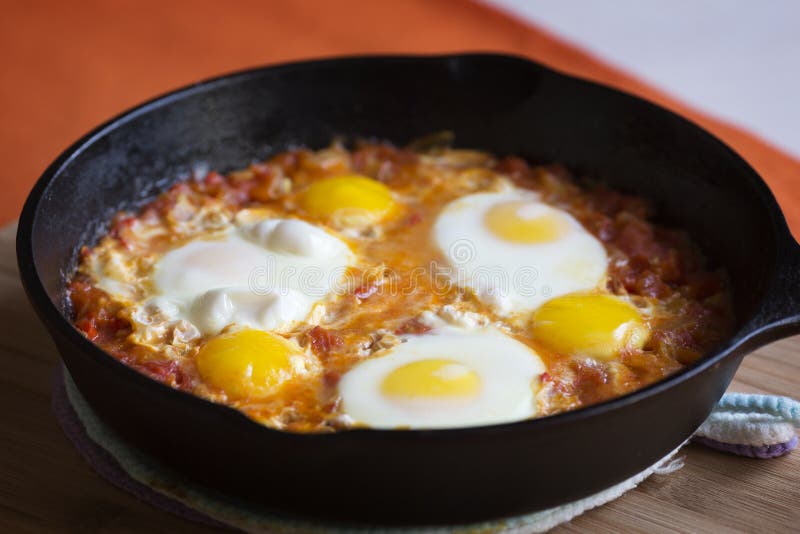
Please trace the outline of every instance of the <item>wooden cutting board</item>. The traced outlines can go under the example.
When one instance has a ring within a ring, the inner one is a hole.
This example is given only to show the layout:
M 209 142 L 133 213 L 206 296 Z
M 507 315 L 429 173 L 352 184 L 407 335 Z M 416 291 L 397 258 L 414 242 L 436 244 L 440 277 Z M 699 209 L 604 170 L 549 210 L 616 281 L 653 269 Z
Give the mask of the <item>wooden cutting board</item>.
M 15 226 L 0 228 L 0 451 L 0 532 L 55 532 L 72 531 L 137 532 L 214 531 L 184 521 L 137 500 L 95 475 L 66 439 L 50 410 L 51 381 L 58 361 L 56 349 L 28 303 L 18 279 L 14 248 Z M 710 532 L 729 531 L 796 532 L 800 525 L 800 450 L 774 460 L 752 460 L 718 453 L 691 444 L 683 452 L 686 467 L 670 475 L 655 475 L 621 498 L 557 528 L 555 532 Z M 734 391 L 770 393 L 800 397 L 800 336 L 774 343 L 747 357 L 730 388 Z

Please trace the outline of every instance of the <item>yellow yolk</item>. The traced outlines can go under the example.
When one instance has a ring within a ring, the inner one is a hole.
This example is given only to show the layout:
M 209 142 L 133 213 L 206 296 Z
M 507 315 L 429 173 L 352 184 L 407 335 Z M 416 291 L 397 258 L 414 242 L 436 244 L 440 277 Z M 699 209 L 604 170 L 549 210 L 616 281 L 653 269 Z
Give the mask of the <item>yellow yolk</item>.
M 618 356 L 623 348 L 642 348 L 648 337 L 649 331 L 638 310 L 630 304 L 611 295 L 597 294 L 573 294 L 552 299 L 537 309 L 532 318 L 532 334 L 537 342 L 563 355 L 588 357 L 600 360 L 608 360 Z
M 308 213 L 319 218 L 329 218 L 335 216 L 348 216 L 365 218 L 371 221 L 378 220 L 388 214 L 395 206 L 390 190 L 382 183 L 370 178 L 358 175 L 342 175 L 325 179 L 312 183 L 300 197 L 300 205 Z
M 537 205 L 522 201 L 512 201 L 494 205 L 485 213 L 485 225 L 496 236 L 506 241 L 527 244 L 552 242 L 563 236 L 569 229 L 566 221 L 555 213 L 538 209 Z
M 292 370 L 290 356 L 298 351 L 289 342 L 278 336 L 259 330 L 248 329 L 217 336 L 201 347 L 196 359 L 197 368 L 202 379 L 208 384 L 222 390 L 231 398 L 263 397 L 270 394 L 284 381 L 291 376 Z
M 441 359 L 427 359 L 413 362 L 399 367 L 386 376 L 381 385 L 381 390 L 384 395 L 394 397 L 416 398 L 420 397 L 457 398 L 471 397 L 477 394 L 480 388 L 480 379 L 475 371 L 464 365 L 451 360 Z

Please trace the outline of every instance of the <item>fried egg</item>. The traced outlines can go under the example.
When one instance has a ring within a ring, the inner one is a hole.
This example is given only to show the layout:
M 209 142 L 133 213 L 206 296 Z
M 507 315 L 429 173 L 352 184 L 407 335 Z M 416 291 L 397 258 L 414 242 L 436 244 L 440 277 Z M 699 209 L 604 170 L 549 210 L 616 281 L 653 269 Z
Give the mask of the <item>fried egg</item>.
M 304 212 L 313 217 L 331 222 L 338 227 L 362 226 L 380 221 L 396 209 L 397 205 L 389 188 L 375 179 L 355 174 L 349 174 L 326 178 L 313 183 L 299 196 L 299 205 Z
M 605 361 L 615 358 L 625 349 L 640 349 L 648 339 L 649 329 L 646 322 L 637 308 L 620 297 L 601 293 L 594 294 L 570 294 L 550 300 L 537 309 L 532 316 L 530 330 L 535 340 L 549 349 L 565 356 L 586 357 Z
M 376 428 L 441 428 L 486 425 L 515 421 L 533 417 L 537 412 L 535 396 L 541 374 L 545 371 L 544 363 L 531 348 L 493 328 L 467 330 L 451 327 L 443 327 L 425 334 L 404 336 L 403 342 L 358 364 L 343 376 L 339 384 L 343 412 L 357 423 Z
M 156 295 L 145 304 L 151 311 L 173 319 L 186 319 L 205 334 L 214 334 L 231 324 L 265 330 L 280 331 L 307 317 L 316 303 L 334 291 L 354 257 L 346 243 L 319 227 L 297 219 L 268 219 L 230 229 L 212 239 L 195 240 L 166 253 L 155 263 L 152 280 Z
M 471 288 L 482 302 L 492 306 L 499 315 L 507 316 L 514 312 L 531 311 L 553 297 L 600 287 L 605 279 L 608 260 L 605 248 L 570 214 L 542 202 L 536 193 L 514 189 L 505 191 L 471 194 L 450 202 L 439 215 L 433 229 L 433 239 L 449 264 L 448 273 L 459 286 Z
M 195 360 L 198 372 L 205 383 L 224 392 L 229 399 L 256 399 L 275 394 L 286 383 L 296 377 L 307 375 L 317 369 L 316 361 L 307 355 L 295 344 L 275 334 L 259 330 L 243 329 L 213 337 L 201 347 Z

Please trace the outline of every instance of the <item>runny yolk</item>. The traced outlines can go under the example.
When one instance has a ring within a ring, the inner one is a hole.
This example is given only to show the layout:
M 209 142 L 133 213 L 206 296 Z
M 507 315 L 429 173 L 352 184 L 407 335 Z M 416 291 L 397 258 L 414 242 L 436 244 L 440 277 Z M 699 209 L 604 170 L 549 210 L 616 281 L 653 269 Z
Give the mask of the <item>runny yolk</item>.
M 247 329 L 214 337 L 201 347 L 196 359 L 197 369 L 202 379 L 208 384 L 222 390 L 231 398 L 237 399 L 267 396 L 273 392 L 286 380 L 291 377 L 292 371 L 290 356 L 299 351 L 283 338 L 267 332 L 251 329 Z
M 326 219 L 333 217 L 346 218 L 357 218 L 372 222 L 376 221 L 382 218 L 395 208 L 395 202 L 388 187 L 378 181 L 368 177 L 352 174 L 322 179 L 311 184 L 300 196 L 300 205 L 304 211 L 315 217 Z
M 486 226 L 494 235 L 508 242 L 525 244 L 544 243 L 555 241 L 564 236 L 569 230 L 568 222 L 560 215 L 539 203 L 520 201 L 511 201 L 497 204 L 493 206 L 486 212 L 484 221 Z
M 480 389 L 480 379 L 476 372 L 468 367 L 453 360 L 441 359 L 425 359 L 406 364 L 397 368 L 385 377 L 381 385 L 381 390 L 384 395 L 397 398 L 466 398 L 476 396 Z
M 534 340 L 554 351 L 567 356 L 588 357 L 600 360 L 609 360 L 618 356 L 624 348 L 641 348 L 648 339 L 649 330 L 640 313 L 634 306 L 619 298 L 604 294 L 572 294 L 552 299 L 544 304 L 534 312 L 531 325 Z

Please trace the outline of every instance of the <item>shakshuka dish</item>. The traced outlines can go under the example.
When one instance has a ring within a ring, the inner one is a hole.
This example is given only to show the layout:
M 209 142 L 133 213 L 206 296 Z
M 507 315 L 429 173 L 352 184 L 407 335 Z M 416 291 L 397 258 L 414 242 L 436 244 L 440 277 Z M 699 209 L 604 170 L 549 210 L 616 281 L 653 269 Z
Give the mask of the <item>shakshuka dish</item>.
M 577 182 L 560 166 L 533 166 L 522 159 L 448 148 L 404 149 L 370 141 L 348 149 L 338 143 L 322 150 L 294 149 L 226 175 L 205 171 L 177 184 L 135 213 L 120 212 L 96 247 L 84 247 L 68 288 L 75 326 L 112 357 L 169 386 L 237 409 L 265 426 L 296 432 L 328 432 L 351 428 L 426 429 L 498 424 L 553 414 L 610 399 L 659 380 L 702 357 L 732 331 L 732 313 L 725 273 L 711 269 L 685 233 L 654 224 L 648 202 L 584 180 Z

